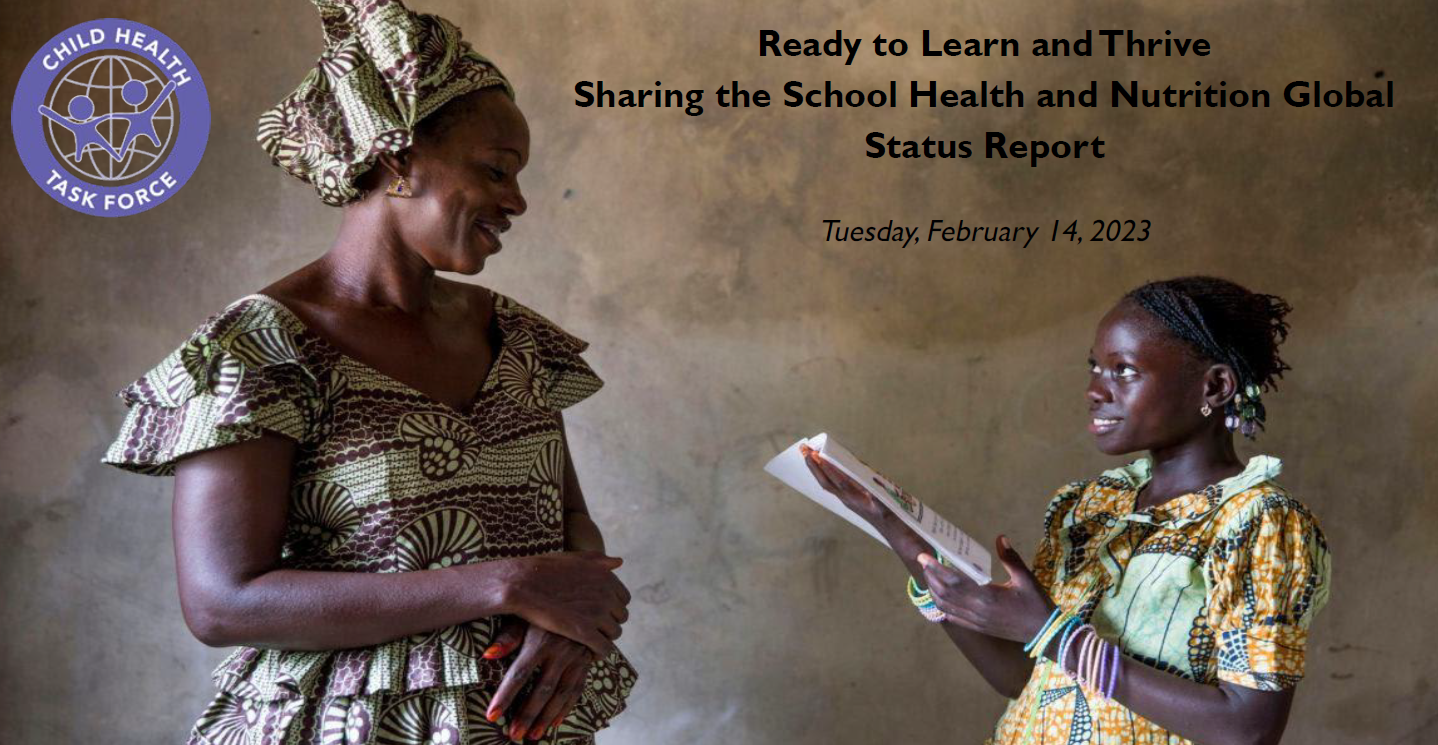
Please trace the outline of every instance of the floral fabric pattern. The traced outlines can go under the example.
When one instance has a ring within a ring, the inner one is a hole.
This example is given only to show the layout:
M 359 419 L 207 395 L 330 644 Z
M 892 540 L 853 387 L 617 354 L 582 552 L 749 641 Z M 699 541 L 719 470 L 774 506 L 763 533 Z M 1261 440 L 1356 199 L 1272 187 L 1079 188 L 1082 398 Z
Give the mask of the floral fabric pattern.
M 1281 470 L 1280 460 L 1259 454 L 1238 475 L 1154 507 L 1135 511 L 1137 493 L 1149 481 L 1151 464 L 1147 458 L 1106 472 L 1097 479 L 1072 483 L 1056 491 L 1045 513 L 1045 533 L 1032 567 L 1036 577 L 1059 606 L 1076 613 L 1131 659 L 1183 678 L 1215 686 L 1223 682 L 1269 691 L 1293 687 L 1302 678 L 1309 625 L 1328 600 L 1331 562 L 1327 541 L 1314 514 L 1272 480 Z M 1191 742 L 1147 720 L 1115 701 L 1092 698 L 1046 658 L 1040 659 L 1019 698 L 1010 702 L 987 744 L 1116 745 L 1137 742 L 1179 745 Z
M 502 342 L 478 398 L 463 412 L 431 398 L 334 349 L 279 302 L 264 295 L 247 295 L 209 318 L 161 363 L 118 393 L 130 410 L 102 462 L 136 473 L 168 477 L 182 456 L 275 433 L 297 441 L 281 566 L 286 568 L 356 572 L 416 571 L 564 550 L 563 515 L 559 492 L 566 464 L 556 412 L 595 393 L 603 384 L 580 355 L 588 345 L 509 297 L 494 293 L 494 316 Z M 466 745 L 507 742 L 504 719 L 491 724 L 482 715 L 509 662 L 481 657 L 498 627 L 497 618 L 484 618 L 371 647 L 319 652 L 237 647 L 212 674 L 219 694 L 195 724 L 190 743 L 216 745 L 439 743 Z M 638 676 L 618 651 L 591 667 L 584 696 L 548 743 L 586 743 L 622 709 Z

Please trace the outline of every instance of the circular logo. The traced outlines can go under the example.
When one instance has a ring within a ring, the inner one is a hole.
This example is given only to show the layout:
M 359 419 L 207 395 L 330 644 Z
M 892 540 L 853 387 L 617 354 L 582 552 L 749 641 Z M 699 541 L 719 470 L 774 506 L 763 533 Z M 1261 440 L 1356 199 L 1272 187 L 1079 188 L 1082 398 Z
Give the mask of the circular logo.
M 122 19 L 101 19 L 76 25 L 51 39 L 36 53 L 22 74 L 13 104 L 11 125 L 18 153 L 34 181 L 59 203 L 86 214 L 115 217 L 143 212 L 167 200 L 190 178 L 204 153 L 210 122 L 208 97 L 200 75 L 185 52 L 165 35 L 145 25 Z

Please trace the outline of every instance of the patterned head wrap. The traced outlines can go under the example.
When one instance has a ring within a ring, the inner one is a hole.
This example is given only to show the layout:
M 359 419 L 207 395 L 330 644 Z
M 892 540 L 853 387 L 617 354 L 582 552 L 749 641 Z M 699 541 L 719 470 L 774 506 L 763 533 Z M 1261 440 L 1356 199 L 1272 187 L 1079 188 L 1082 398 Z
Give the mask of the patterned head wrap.
M 412 144 L 415 125 L 451 99 L 485 87 L 500 85 L 514 99 L 513 86 L 487 58 L 475 52 L 453 23 L 437 15 L 412 13 L 397 0 L 312 0 L 320 14 L 327 48 L 297 88 L 259 118 L 258 141 L 277 166 L 314 187 L 324 203 L 337 207 L 361 197 L 354 180 L 373 166 L 380 152 L 400 152 Z

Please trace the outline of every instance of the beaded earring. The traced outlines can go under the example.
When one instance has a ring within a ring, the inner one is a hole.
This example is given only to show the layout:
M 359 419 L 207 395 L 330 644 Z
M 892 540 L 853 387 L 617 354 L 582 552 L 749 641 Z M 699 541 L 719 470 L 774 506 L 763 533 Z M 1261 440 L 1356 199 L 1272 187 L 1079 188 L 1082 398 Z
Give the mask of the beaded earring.
M 1260 399 L 1261 390 L 1257 384 L 1250 383 L 1244 387 L 1243 392 L 1235 394 L 1231 402 L 1226 405 L 1225 423 L 1230 431 L 1241 431 L 1243 435 L 1249 439 L 1256 439 L 1256 433 L 1263 428 L 1262 424 L 1266 417 L 1266 411 Z

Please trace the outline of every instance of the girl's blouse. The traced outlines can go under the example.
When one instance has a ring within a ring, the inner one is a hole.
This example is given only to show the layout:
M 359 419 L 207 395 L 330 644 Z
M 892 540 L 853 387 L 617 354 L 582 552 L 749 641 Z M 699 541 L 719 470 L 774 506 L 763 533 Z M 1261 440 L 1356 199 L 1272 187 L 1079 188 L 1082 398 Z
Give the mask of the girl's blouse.
M 579 355 L 588 345 L 512 299 L 493 292 L 501 346 L 478 396 L 464 411 L 450 407 L 336 350 L 275 299 L 257 294 L 243 297 L 209 318 L 157 366 L 118 393 L 130 410 L 102 462 L 137 473 L 168 477 L 181 456 L 277 432 L 297 442 L 281 568 L 353 572 L 407 572 L 564 550 L 562 487 L 566 464 L 558 412 L 596 392 L 603 384 Z M 429 688 L 467 686 L 476 706 L 486 706 L 509 662 L 482 658 L 501 617 L 488 617 L 370 647 L 326 651 L 238 648 L 212 673 L 219 690 L 256 701 L 411 692 Z M 599 730 L 623 708 L 637 674 L 618 651 L 591 667 L 585 694 L 567 721 L 570 729 Z
M 1250 459 L 1243 473 L 1154 507 L 1135 511 L 1137 492 L 1149 481 L 1151 463 L 1147 458 L 1057 490 L 1046 511 L 1044 536 L 1034 563 L 1034 574 L 1058 605 L 1093 624 L 1102 638 L 1118 645 L 1126 656 L 1166 672 L 1211 686 L 1224 682 L 1270 692 L 1295 686 L 1303 674 L 1308 627 L 1329 596 L 1330 556 L 1326 539 L 1314 515 L 1273 480 L 1282 467 L 1278 459 L 1260 454 Z M 1020 696 L 1008 704 L 989 744 L 1048 743 L 1111 745 L 1151 741 L 1173 745 L 1189 742 L 1110 700 L 1090 695 L 1046 658 L 1040 659 Z

